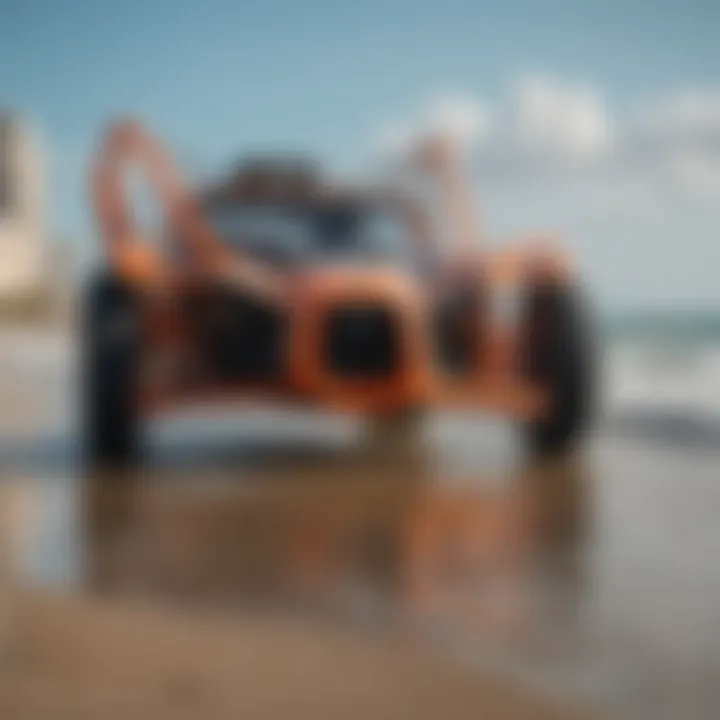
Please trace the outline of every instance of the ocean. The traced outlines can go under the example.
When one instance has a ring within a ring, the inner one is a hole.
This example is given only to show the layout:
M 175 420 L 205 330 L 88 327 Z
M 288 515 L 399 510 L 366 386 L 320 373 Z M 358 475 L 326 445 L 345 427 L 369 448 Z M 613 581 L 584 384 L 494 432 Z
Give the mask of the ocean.
M 644 413 L 702 422 L 720 423 L 720 311 L 667 312 L 625 313 L 605 318 L 602 324 L 603 382 L 602 403 L 605 414 Z

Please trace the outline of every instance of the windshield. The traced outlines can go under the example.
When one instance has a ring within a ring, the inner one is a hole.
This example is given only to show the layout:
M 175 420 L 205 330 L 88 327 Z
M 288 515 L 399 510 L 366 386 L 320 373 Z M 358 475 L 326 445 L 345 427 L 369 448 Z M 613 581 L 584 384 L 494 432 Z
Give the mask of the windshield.
M 259 257 L 286 263 L 298 263 L 302 261 L 343 258 L 363 260 L 375 258 L 404 260 L 412 257 L 412 242 L 411 231 L 406 219 L 399 210 L 387 206 L 353 203 L 294 206 L 280 205 L 228 205 L 208 209 L 208 216 L 211 223 L 224 240 L 233 246 Z

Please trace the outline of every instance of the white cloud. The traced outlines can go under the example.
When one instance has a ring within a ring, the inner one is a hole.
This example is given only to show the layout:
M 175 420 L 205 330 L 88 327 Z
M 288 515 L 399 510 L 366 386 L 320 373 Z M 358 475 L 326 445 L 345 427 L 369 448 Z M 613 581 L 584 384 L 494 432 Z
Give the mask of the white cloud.
M 442 98 L 429 109 L 427 117 L 427 129 L 432 132 L 436 132 L 454 137 L 457 141 L 466 146 L 470 146 L 486 139 L 490 126 L 490 116 L 486 106 L 468 97 L 460 95 L 453 95 Z
M 563 84 L 538 76 L 526 78 L 519 83 L 513 95 L 510 111 L 510 128 L 514 134 L 513 139 L 519 152 L 542 156 L 552 159 L 579 161 L 600 157 L 609 151 L 613 138 L 613 124 L 608 110 L 600 94 L 590 88 Z
M 379 148 L 386 155 L 396 159 L 406 157 L 422 137 L 439 132 L 455 138 L 467 152 L 476 155 L 478 169 L 484 177 L 519 182 L 535 182 L 550 177 L 574 182 L 590 176 L 595 184 L 600 180 L 611 184 L 644 184 L 651 188 L 662 184 L 691 193 L 720 197 L 720 87 L 694 90 L 666 97 L 652 103 L 639 104 L 624 116 L 613 112 L 598 89 L 585 85 L 535 75 L 521 78 L 502 101 L 490 103 L 467 92 L 439 97 L 422 111 L 387 127 L 380 137 Z
M 657 137 L 679 140 L 695 139 L 716 140 L 720 139 L 720 88 L 707 88 L 687 91 L 645 106 L 638 113 L 640 124 L 648 132 Z
M 720 89 L 709 89 L 688 91 L 668 97 L 639 109 L 627 132 L 625 153 L 635 165 L 671 180 L 680 188 L 690 192 L 720 198 Z
M 409 156 L 420 141 L 425 137 L 439 135 L 451 137 L 468 152 L 479 144 L 487 137 L 490 126 L 490 119 L 487 107 L 467 94 L 444 94 L 431 101 L 422 110 L 403 120 L 396 120 L 388 124 L 381 132 L 376 145 L 381 154 L 396 159 L 403 159 Z

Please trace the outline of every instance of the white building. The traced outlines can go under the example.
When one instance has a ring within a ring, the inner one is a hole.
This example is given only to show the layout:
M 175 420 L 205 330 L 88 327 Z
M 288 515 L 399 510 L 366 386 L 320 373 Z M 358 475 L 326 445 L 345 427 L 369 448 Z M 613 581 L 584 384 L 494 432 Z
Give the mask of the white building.
M 0 113 L 0 298 L 17 297 L 32 293 L 38 289 L 43 282 L 45 217 L 43 198 L 44 170 L 40 150 L 29 128 L 17 119 Z

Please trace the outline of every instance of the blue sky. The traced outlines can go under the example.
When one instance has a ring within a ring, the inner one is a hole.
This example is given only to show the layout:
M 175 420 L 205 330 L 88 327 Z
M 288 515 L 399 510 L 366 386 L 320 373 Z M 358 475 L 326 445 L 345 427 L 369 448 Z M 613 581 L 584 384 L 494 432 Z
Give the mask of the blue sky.
M 225 0 L 113 0 L 0 0 L 0 105 L 25 114 L 39 130 L 49 154 L 51 226 L 54 232 L 85 244 L 92 235 L 82 177 L 95 140 L 104 123 L 118 113 L 137 115 L 153 127 L 182 157 L 206 167 L 219 166 L 252 145 L 310 149 L 336 166 L 352 165 L 366 155 L 374 135 L 387 119 L 406 113 L 431 96 L 450 91 L 500 103 L 520 76 L 537 73 L 598 89 L 614 113 L 621 116 L 641 98 L 673 97 L 689 88 L 716 88 L 720 75 L 717 29 L 720 25 L 720 2 L 666 0 L 588 2 L 563 0 L 480 3 L 449 0 L 338 2 L 331 0 L 242 3 Z M 692 276 L 686 273 L 670 296 L 692 295 Z M 601 286 L 610 278 L 610 261 L 590 255 L 590 262 L 606 262 L 598 271 Z M 553 201 L 548 219 L 563 227 L 562 202 Z M 716 220 L 710 208 L 701 233 L 709 235 Z M 530 212 L 520 214 L 517 221 L 538 219 Z M 697 299 L 713 295 L 709 276 L 707 289 Z

